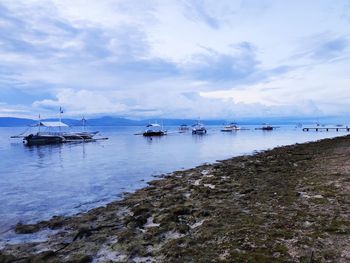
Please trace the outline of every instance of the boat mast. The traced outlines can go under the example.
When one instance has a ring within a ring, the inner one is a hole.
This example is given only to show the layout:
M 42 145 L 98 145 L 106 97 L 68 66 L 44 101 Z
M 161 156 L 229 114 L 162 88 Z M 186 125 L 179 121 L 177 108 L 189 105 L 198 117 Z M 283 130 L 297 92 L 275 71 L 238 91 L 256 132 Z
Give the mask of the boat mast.
M 60 105 L 59 114 L 59 120 L 60 124 L 62 120 L 62 115 L 63 111 L 61 106 Z M 59 130 L 61 133 L 61 126 L 59 126 Z
M 38 125 L 39 129 L 38 127 L 38 131 L 40 134 L 41 122 L 41 117 L 39 113 L 38 118 Z
M 83 126 L 83 130 L 85 133 L 86 128 L 85 130 L 86 120 L 84 116 L 83 116 L 82 120 Z

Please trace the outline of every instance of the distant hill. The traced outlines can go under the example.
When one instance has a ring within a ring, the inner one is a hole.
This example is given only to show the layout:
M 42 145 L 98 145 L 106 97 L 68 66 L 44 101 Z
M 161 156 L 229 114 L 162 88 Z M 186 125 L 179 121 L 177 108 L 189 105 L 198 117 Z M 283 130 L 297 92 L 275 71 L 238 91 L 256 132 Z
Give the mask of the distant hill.
M 88 126 L 144 126 L 150 123 L 156 122 L 165 126 L 179 125 L 184 124 L 190 125 L 194 124 L 197 120 L 185 119 L 159 119 L 133 120 L 125 118 L 105 116 L 98 118 L 87 119 L 86 124 Z M 0 127 L 16 127 L 32 125 L 38 122 L 37 120 L 16 118 L 8 117 L 0 117 Z M 70 126 L 82 126 L 82 120 L 70 119 L 66 119 L 66 118 L 61 121 Z M 204 120 L 203 122 L 207 125 L 220 125 L 226 121 L 219 120 Z M 48 119 L 44 119 L 41 121 L 57 121 L 57 118 L 50 118 Z
M 22 118 L 4 117 L 0 117 L 0 127 L 15 127 L 28 126 L 34 124 L 35 122 L 34 120 Z
M 156 122 L 165 126 L 177 126 L 184 124 L 191 125 L 198 121 L 194 119 L 162 119 L 158 118 L 141 120 L 135 120 L 118 117 L 105 116 L 103 117 L 87 119 L 86 124 L 88 126 L 144 126 L 150 123 Z M 259 125 L 263 123 L 267 123 L 275 125 L 280 124 L 280 125 L 287 124 L 294 124 L 298 123 L 309 124 L 318 122 L 327 124 L 328 123 L 338 124 L 339 123 L 347 124 L 348 120 L 347 118 L 328 117 L 320 118 L 291 118 L 293 117 L 285 118 L 273 118 L 244 118 L 236 120 L 240 125 L 247 125 L 252 124 Z M 38 121 L 36 120 L 22 118 L 4 117 L 0 117 L 0 127 L 18 127 L 32 125 Z M 222 125 L 226 123 L 234 121 L 234 119 L 230 120 L 200 120 L 206 125 Z M 81 120 L 65 118 L 67 119 L 62 119 L 63 122 L 71 126 L 81 126 L 82 122 Z M 42 121 L 57 121 L 57 118 L 53 119 L 45 119 Z

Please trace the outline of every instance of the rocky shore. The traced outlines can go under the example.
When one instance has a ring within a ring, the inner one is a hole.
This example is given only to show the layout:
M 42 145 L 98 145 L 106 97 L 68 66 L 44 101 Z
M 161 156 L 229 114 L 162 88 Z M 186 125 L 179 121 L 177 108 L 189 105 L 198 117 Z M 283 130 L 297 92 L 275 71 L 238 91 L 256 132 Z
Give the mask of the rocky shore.
M 350 136 L 309 143 L 282 147 L 248 156 L 237 157 L 210 165 L 204 165 L 184 171 L 179 171 L 149 183 L 149 186 L 128 195 L 123 199 L 72 217 L 54 217 L 50 220 L 28 225 L 17 224 L 15 231 L 20 235 L 29 235 L 43 231 L 53 230 L 45 241 L 5 246 L 0 253 L 0 262 L 350 262 Z

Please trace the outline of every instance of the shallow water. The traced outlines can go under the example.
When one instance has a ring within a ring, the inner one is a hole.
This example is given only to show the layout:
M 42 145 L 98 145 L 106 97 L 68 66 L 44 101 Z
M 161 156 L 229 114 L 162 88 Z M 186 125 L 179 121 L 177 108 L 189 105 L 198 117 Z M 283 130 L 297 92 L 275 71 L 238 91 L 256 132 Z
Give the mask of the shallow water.
M 49 218 L 54 215 L 68 215 L 87 210 L 91 208 L 105 204 L 120 197 L 123 192 L 129 192 L 146 185 L 155 175 L 192 167 L 208 162 L 214 162 L 218 160 L 284 145 L 316 140 L 346 134 L 342 132 L 304 132 L 291 126 L 283 126 L 272 132 L 259 131 L 250 126 L 251 130 L 228 133 L 220 133 L 220 127 L 210 126 L 208 130 L 208 134 L 203 136 L 193 135 L 189 132 L 182 134 L 175 132 L 163 137 L 151 139 L 133 135 L 143 129 L 142 127 L 93 127 L 110 140 L 77 144 L 68 144 L 34 147 L 25 147 L 20 139 L 9 139 L 11 135 L 18 134 L 24 128 L 0 128 L 0 235 L 19 221 L 26 223 Z M 170 130 L 176 131 L 176 127 L 166 127 Z

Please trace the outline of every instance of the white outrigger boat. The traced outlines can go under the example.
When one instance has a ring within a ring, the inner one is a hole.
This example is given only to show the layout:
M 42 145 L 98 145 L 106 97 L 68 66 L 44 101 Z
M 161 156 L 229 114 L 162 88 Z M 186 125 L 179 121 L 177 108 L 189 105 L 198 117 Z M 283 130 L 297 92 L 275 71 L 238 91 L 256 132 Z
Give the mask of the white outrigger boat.
M 99 131 L 89 132 L 85 131 L 85 118 L 82 119 L 83 123 L 84 130 L 79 132 L 73 132 L 69 130 L 69 126 L 61 121 L 61 115 L 63 112 L 60 107 L 60 116 L 59 121 L 40 121 L 40 114 L 38 123 L 31 126 L 32 127 L 38 127 L 38 132 L 34 133 L 30 133 L 29 135 L 24 135 L 28 130 L 19 135 L 10 137 L 13 138 L 23 138 L 23 142 L 29 146 L 36 145 L 40 145 L 55 144 L 71 142 L 87 142 L 99 140 L 105 140 L 109 138 L 103 138 L 95 139 L 94 137 Z M 43 127 L 46 130 L 42 131 Z
M 61 130 L 69 127 L 68 125 L 62 122 L 40 122 L 34 126 L 38 126 L 39 131 L 33 135 L 33 133 L 23 137 L 23 141 L 29 146 L 34 145 L 39 145 L 54 144 L 72 142 L 84 142 L 95 141 L 94 136 L 99 132 L 77 132 L 63 131 Z M 44 126 L 45 132 L 40 130 Z
M 194 126 L 193 124 L 192 133 L 192 134 L 203 135 L 207 133 L 207 129 L 205 128 L 203 124 L 198 121 Z
M 224 126 L 225 127 L 220 130 L 223 132 L 232 132 L 244 130 L 249 130 L 249 128 L 241 127 L 238 126 L 237 123 L 233 122 L 229 124 Z
M 236 123 L 231 123 L 227 125 L 225 125 L 223 129 L 220 130 L 223 132 L 229 132 L 238 131 L 242 129 L 243 128 L 238 127 Z

